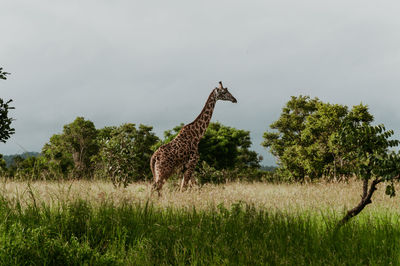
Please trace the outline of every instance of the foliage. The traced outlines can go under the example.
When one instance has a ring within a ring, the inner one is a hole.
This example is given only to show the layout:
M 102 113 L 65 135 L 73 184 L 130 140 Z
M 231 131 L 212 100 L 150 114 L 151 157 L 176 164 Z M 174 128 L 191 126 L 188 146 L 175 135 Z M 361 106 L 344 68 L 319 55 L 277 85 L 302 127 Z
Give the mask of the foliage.
M 341 146 L 345 148 L 347 152 L 344 156 L 351 164 L 355 175 L 362 179 L 369 179 L 373 176 L 385 177 L 386 181 L 399 173 L 394 173 L 394 175 L 387 176 L 391 170 L 395 170 L 392 164 L 387 165 L 387 160 L 395 159 L 396 154 L 393 152 L 390 153 L 390 148 L 398 146 L 399 142 L 398 140 L 389 139 L 394 134 L 393 130 L 386 130 L 383 124 L 375 126 L 368 123 L 354 119 L 354 118 L 351 114 L 344 122 L 341 130 L 338 136 L 338 141 Z
M 3 158 L 5 161 L 7 166 L 11 166 L 15 157 L 19 156 L 25 159 L 29 157 L 37 157 L 41 155 L 40 153 L 36 152 L 24 152 L 20 154 L 8 155 L 4 155 Z
M 86 120 L 82 117 L 77 117 L 72 123 L 65 125 L 62 134 L 56 134 L 51 137 L 49 143 L 46 143 L 42 149 L 42 153 L 48 162 L 49 169 L 55 174 L 61 174 L 65 177 L 72 172 L 73 176 L 77 178 L 90 177 L 92 176 L 94 169 L 91 162 L 91 158 L 98 153 L 99 147 L 97 139 L 97 131 L 94 125 L 90 120 Z
M 38 179 L 81 178 L 92 178 L 95 170 L 97 176 L 105 178 L 111 178 L 116 185 L 118 184 L 126 186 L 129 182 L 148 179 L 150 175 L 149 161 L 153 151 L 153 146 L 159 139 L 151 132 L 152 128 L 141 124 L 137 130 L 134 124 L 126 124 L 119 127 L 107 127 L 97 130 L 92 122 L 81 117 L 77 117 L 72 123 L 65 125 L 62 133 L 53 135 L 42 149 L 42 156 L 38 160 L 30 159 L 25 162 L 19 162 L 8 169 L 9 176 L 21 178 L 24 176 L 29 179 L 33 178 Z
M 204 185 L 205 183 L 220 184 L 228 181 L 227 177 L 231 179 L 232 175 L 227 175 L 227 171 L 222 170 L 218 170 L 213 167 L 209 165 L 208 165 L 206 161 L 201 161 L 201 165 L 198 167 L 198 171 L 194 172 L 194 176 L 197 180 L 198 185 Z
M 0 79 L 2 79 L 6 80 L 8 78 L 6 76 L 10 74 L 10 73 L 3 71 L 3 69 L 4 68 L 0 67 Z
M 49 175 L 53 176 L 55 178 L 61 177 L 63 178 L 67 178 L 69 174 L 74 168 L 74 162 L 71 154 L 65 146 L 63 136 L 62 134 L 54 134 L 50 139 L 48 143 L 45 144 L 42 149 L 42 153 L 46 161 L 47 166 L 49 171 Z
M 213 167 L 208 165 L 206 161 L 201 161 L 197 169 L 194 173 L 194 177 L 196 178 L 197 182 L 200 186 L 207 183 L 218 184 L 222 184 L 228 182 L 236 181 L 257 182 L 265 181 L 268 182 L 280 182 L 279 176 L 275 175 L 275 173 L 271 171 L 267 171 L 261 170 L 257 168 L 246 168 L 236 167 L 232 169 L 224 169 L 218 170 Z
M 77 117 L 72 123 L 65 125 L 63 131 L 62 140 L 64 145 L 68 151 L 72 156 L 74 163 L 74 173 L 77 177 L 90 176 L 93 170 L 91 166 L 91 157 L 99 152 L 99 146 L 97 140 L 97 131 L 92 121 L 86 120 L 82 117 Z
M 15 133 L 15 129 L 11 127 L 11 122 L 12 124 L 13 119 L 8 116 L 9 109 L 10 110 L 15 108 L 9 105 L 12 101 L 13 100 L 9 100 L 5 102 L 4 100 L 0 98 L 0 142 L 4 143 L 9 139 L 11 135 Z
M 256 168 L 260 167 L 260 162 L 262 159 L 256 152 L 249 150 L 251 143 L 249 131 L 242 130 L 231 127 L 225 126 L 219 123 L 211 122 L 208 127 L 203 137 L 200 141 L 198 148 L 200 158 L 199 162 L 204 161 L 210 166 L 218 170 L 227 169 L 232 169 L 236 167 L 247 168 Z M 164 140 L 162 144 L 168 143 L 170 141 L 178 134 L 183 125 L 182 123 L 181 125 L 176 127 L 171 130 L 164 132 Z
M 7 169 L 6 160 L 5 162 L 4 157 L 1 153 L 0 155 L 0 176 L 4 175 L 4 174 L 7 170 Z
M 9 105 L 12 101 L 13 100 L 4 101 L 1 97 L 0 99 L 0 142 L 6 143 L 7 138 L 8 140 L 13 133 L 14 135 L 15 129 L 11 127 L 11 124 L 13 120 L 12 118 L 8 117 L 8 113 L 10 109 L 11 110 L 15 108 Z M 4 70 L 0 66 L 0 79 L 4 79 L 5 80 L 10 73 L 2 71 Z
M 153 152 L 152 148 L 159 140 L 152 131 L 152 127 L 143 125 L 139 125 L 138 130 L 134 124 L 125 124 L 116 128 L 107 128 L 102 130 L 103 139 L 101 142 L 100 158 L 106 175 L 110 177 L 115 186 L 126 186 L 133 181 L 146 180 L 152 177 L 149 165 L 150 159 Z
M 369 114 L 367 106 L 361 104 L 353 107 L 349 113 L 347 106 L 335 104 L 323 103 L 317 98 L 312 99 L 307 96 L 303 96 L 295 97 L 293 96 L 283 109 L 279 119 L 270 125 L 274 132 L 265 132 L 263 146 L 270 149 L 271 153 L 277 158 L 279 167 L 278 172 L 289 180 L 301 181 L 306 177 L 313 179 L 324 177 L 330 179 L 337 179 L 351 174 L 351 162 L 344 157 L 348 152 L 349 147 L 342 146 L 336 140 L 338 133 L 341 129 L 343 121 L 349 116 L 359 115 L 359 120 L 369 124 L 374 118 Z
M 33 156 L 23 157 L 18 155 L 13 157 L 13 161 L 7 169 L 6 175 L 14 179 L 25 180 L 45 180 L 59 178 L 59 176 L 50 175 L 47 162 L 45 158 L 41 156 Z
M 359 178 L 363 180 L 363 193 L 360 203 L 354 208 L 348 211 L 344 218 L 341 221 L 340 225 L 345 223 L 351 218 L 360 213 L 368 204 L 372 203 L 371 199 L 373 194 L 376 189 L 377 184 L 387 181 L 386 192 L 391 197 L 395 195 L 394 180 L 399 179 L 400 171 L 400 154 L 390 150 L 390 149 L 399 145 L 400 141 L 396 140 L 390 139 L 394 133 L 393 130 L 386 130 L 383 125 L 372 126 L 367 122 L 360 118 L 360 114 L 365 113 L 365 110 L 356 110 L 346 118 L 338 135 L 338 143 L 348 151 L 344 156 L 351 163 L 354 174 Z M 371 184 L 368 183 L 372 180 Z
M 118 127 L 112 126 L 107 126 L 103 128 L 97 130 L 97 140 L 99 143 L 105 141 L 109 140 L 111 137 L 112 132 Z
M 250 132 L 225 126 L 217 122 L 218 123 L 210 123 L 210 124 L 199 144 L 199 149 L 200 159 L 206 162 L 217 169 L 231 169 L 235 167 L 252 167 L 256 168 L 260 167 L 259 163 L 261 159 L 256 152 L 248 150 L 251 147 Z

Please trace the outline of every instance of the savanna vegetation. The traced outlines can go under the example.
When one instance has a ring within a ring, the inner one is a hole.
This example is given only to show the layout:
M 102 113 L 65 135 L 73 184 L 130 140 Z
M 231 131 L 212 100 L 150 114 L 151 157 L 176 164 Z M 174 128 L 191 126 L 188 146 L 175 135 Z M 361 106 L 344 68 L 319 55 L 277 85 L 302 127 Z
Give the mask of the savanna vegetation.
M 199 145 L 200 160 L 194 175 L 198 184 L 183 193 L 177 192 L 179 175 L 175 175 L 168 182 L 161 197 L 150 196 L 151 173 L 148 161 L 156 148 L 174 138 L 182 125 L 166 131 L 162 139 L 155 135 L 152 126 L 127 123 L 122 125 L 97 128 L 91 120 L 79 117 L 67 124 L 44 145 L 40 153 L 0 157 L 0 265 L 37 264 L 64 265 L 124 265 L 209 264 L 216 265 L 246 264 L 267 265 L 271 264 L 308 265 L 400 265 L 398 240 L 400 236 L 400 212 L 398 199 L 394 198 L 398 184 L 400 164 L 399 152 L 395 151 L 400 141 L 393 138 L 394 132 L 377 123 L 365 104 L 350 107 L 328 103 L 306 96 L 298 96 L 290 99 L 283 108 L 280 116 L 264 134 L 263 144 L 276 158 L 278 167 L 271 169 L 261 166 L 262 157 L 251 149 L 250 131 L 234 128 L 218 123 L 211 123 Z M 14 132 L 9 114 L 11 100 L 0 99 L 0 142 L 6 142 Z M 0 78 L 4 80 L 9 75 L 0 68 Z
M 165 190 L 162 197 L 149 197 L 149 186 L 145 183 L 136 183 L 127 187 L 114 188 L 110 182 L 98 181 L 36 181 L 28 184 L 22 181 L 3 181 L 1 188 L 3 196 L 0 202 L 0 260 L 2 265 L 36 264 L 65 265 L 77 264 L 104 265 L 183 265 L 191 264 L 232 265 L 241 264 L 272 265 L 399 265 L 399 201 L 387 200 L 382 190 L 376 194 L 376 204 L 343 227 L 336 229 L 337 216 L 343 206 L 357 202 L 359 183 L 292 184 L 248 183 L 237 182 L 220 185 L 207 184 L 201 188 L 179 193 L 171 187 Z

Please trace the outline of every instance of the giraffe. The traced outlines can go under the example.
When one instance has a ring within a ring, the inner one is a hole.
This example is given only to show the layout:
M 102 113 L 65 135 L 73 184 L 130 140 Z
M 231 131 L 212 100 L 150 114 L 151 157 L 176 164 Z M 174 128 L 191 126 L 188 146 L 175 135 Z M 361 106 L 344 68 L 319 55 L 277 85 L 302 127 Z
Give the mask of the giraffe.
M 150 165 L 154 180 L 152 191 L 157 190 L 159 196 L 160 195 L 160 191 L 164 183 L 174 172 L 178 168 L 183 167 L 183 177 L 180 188 L 181 192 L 190 179 L 199 158 L 198 149 L 198 145 L 206 130 L 210 122 L 216 102 L 219 100 L 230 101 L 233 103 L 237 103 L 237 101 L 231 94 L 228 89 L 223 87 L 221 80 L 219 86 L 212 90 L 201 112 L 194 121 L 184 126 L 172 141 L 159 147 L 154 153 L 151 158 Z

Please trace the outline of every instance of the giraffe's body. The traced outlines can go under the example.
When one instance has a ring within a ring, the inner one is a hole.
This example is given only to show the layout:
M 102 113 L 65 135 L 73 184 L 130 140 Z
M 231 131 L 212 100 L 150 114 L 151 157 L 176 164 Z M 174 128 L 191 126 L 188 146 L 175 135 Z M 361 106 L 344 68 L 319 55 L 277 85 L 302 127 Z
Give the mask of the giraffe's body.
M 170 142 L 160 147 L 152 156 L 150 164 L 154 180 L 153 188 L 159 192 L 165 182 L 173 173 L 178 168 L 183 167 L 183 172 L 184 174 L 181 185 L 181 191 L 190 179 L 199 158 L 198 151 L 198 145 L 210 122 L 213 112 L 217 100 L 225 100 L 237 103 L 236 99 L 228 92 L 227 88 L 223 88 L 221 81 L 220 83 L 220 87 L 213 90 L 209 96 L 205 105 L 202 111 L 196 119 L 191 123 L 184 126 L 176 137 Z

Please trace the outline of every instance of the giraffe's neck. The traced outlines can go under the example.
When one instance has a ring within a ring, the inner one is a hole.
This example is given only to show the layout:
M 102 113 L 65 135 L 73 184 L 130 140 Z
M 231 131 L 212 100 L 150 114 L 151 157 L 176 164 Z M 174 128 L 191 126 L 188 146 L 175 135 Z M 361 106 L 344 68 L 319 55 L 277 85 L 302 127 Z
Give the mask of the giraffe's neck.
M 197 136 L 200 138 L 204 135 L 210 122 L 214 109 L 217 100 L 215 94 L 214 89 L 209 96 L 201 112 L 198 116 L 190 125 L 191 125 L 191 129 L 195 131 Z

